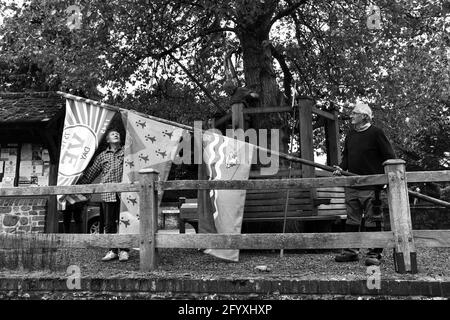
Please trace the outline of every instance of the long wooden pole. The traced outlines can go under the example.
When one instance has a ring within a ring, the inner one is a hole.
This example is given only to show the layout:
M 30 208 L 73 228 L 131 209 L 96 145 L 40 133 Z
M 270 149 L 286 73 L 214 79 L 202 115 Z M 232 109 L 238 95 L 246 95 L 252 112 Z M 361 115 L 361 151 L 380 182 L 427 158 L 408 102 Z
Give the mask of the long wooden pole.
M 93 100 L 76 96 L 69 94 L 63 92 L 57 91 L 57 95 L 58 94 L 66 98 L 72 99 L 101 106 L 108 109 L 120 112 L 123 111 L 135 112 L 137 114 L 147 118 L 184 129 L 190 132 L 194 132 L 194 127 L 178 123 L 164 119 L 152 116 L 132 110 L 127 109 L 114 106 Z M 274 154 L 286 160 L 298 163 L 309 165 L 327 171 L 331 172 L 335 171 L 335 168 L 308 160 L 283 153 L 256 146 L 258 150 Z M 428 202 L 438 205 L 446 207 L 450 207 L 450 203 L 428 196 L 409 190 L 408 191 L 409 195 Z M 355 176 L 358 174 L 351 173 L 347 171 L 343 171 L 341 175 L 348 176 Z

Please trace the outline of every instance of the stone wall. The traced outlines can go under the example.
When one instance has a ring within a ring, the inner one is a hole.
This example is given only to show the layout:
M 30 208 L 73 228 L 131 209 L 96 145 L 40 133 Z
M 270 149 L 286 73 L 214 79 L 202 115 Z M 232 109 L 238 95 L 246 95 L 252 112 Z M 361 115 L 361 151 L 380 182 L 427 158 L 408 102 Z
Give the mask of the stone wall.
M 45 228 L 45 220 L 47 208 L 47 198 L 0 198 L 0 233 L 23 233 L 27 232 L 36 233 L 43 233 Z

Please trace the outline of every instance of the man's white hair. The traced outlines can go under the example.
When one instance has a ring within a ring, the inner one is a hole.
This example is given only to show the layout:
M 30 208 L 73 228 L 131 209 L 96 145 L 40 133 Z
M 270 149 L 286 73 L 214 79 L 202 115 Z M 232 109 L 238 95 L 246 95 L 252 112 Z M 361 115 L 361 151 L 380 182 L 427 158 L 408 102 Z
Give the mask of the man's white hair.
M 372 119 L 373 119 L 373 114 L 371 109 L 368 104 L 359 102 L 357 103 L 356 103 L 354 108 L 353 111 L 353 112 L 368 115 L 369 118 Z

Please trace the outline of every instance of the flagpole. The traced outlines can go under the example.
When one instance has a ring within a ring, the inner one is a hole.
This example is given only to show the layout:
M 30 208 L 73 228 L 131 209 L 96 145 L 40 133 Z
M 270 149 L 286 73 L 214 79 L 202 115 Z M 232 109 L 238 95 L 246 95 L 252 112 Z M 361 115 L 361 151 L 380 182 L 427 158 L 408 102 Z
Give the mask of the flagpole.
M 194 127 L 178 123 L 164 119 L 152 116 L 130 109 L 126 109 L 89 99 L 80 97 L 70 94 L 58 91 L 56 93 L 66 98 L 84 102 L 96 105 L 112 110 L 120 112 L 133 112 L 144 117 L 170 125 L 181 128 L 190 132 L 194 132 Z M 334 168 L 329 166 L 320 164 L 313 161 L 289 155 L 284 153 L 261 147 L 256 145 L 256 149 L 276 155 L 286 160 L 299 163 L 319 168 L 326 171 L 331 172 L 335 170 Z M 446 207 L 450 207 L 450 203 L 437 199 L 415 192 L 408 190 L 409 195 L 423 200 L 429 202 L 444 206 Z M 356 174 L 346 171 L 342 171 L 342 176 L 356 176 Z M 202 130 L 202 133 L 204 133 L 208 130 Z
M 193 133 L 195 129 L 194 127 L 182 124 L 168 120 L 152 116 L 136 111 L 132 109 L 127 109 L 115 106 L 101 102 L 77 96 L 59 91 L 56 92 L 56 93 L 68 99 L 80 101 L 103 107 L 107 109 L 119 112 L 133 112 L 139 115 L 147 118 L 153 120 L 178 127 Z M 276 155 L 286 160 L 294 162 L 301 163 L 315 167 L 317 167 L 330 172 L 330 167 L 316 163 L 312 161 L 296 157 L 283 153 L 261 147 L 256 145 L 256 149 Z M 352 175 L 347 172 L 343 171 L 343 175 Z M 209 130 L 203 130 L 202 128 L 202 134 Z

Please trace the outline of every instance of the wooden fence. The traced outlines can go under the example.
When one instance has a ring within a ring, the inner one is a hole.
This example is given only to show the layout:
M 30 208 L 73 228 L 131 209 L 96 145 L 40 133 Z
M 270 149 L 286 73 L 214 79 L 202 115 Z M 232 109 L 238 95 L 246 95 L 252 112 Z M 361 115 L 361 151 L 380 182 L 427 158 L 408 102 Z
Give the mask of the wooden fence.
M 407 183 L 422 182 L 437 182 L 450 181 L 450 171 L 405 172 L 405 161 L 393 159 L 385 162 L 385 174 L 361 176 L 290 179 L 280 180 L 253 180 L 219 181 L 198 180 L 158 181 L 158 172 L 150 168 L 140 170 L 140 182 L 128 184 L 120 183 L 93 185 L 58 186 L 24 188 L 0 188 L 0 196 L 26 196 L 115 192 L 140 192 L 140 234 L 0 234 L 0 248 L 11 249 L 34 247 L 50 248 L 133 247 L 140 247 L 140 271 L 153 271 L 158 265 L 158 255 L 157 248 L 203 248 L 226 249 L 330 249 L 354 247 L 363 248 L 381 247 L 394 249 L 394 259 L 396 271 L 400 273 L 417 273 L 416 247 L 450 247 L 450 230 L 412 230 L 411 218 L 408 197 Z M 158 219 L 158 191 L 188 189 L 204 190 L 215 189 L 293 189 L 327 187 L 350 187 L 380 185 L 388 184 L 388 197 L 391 231 L 387 232 L 329 233 L 249 234 L 163 234 L 157 233 Z

